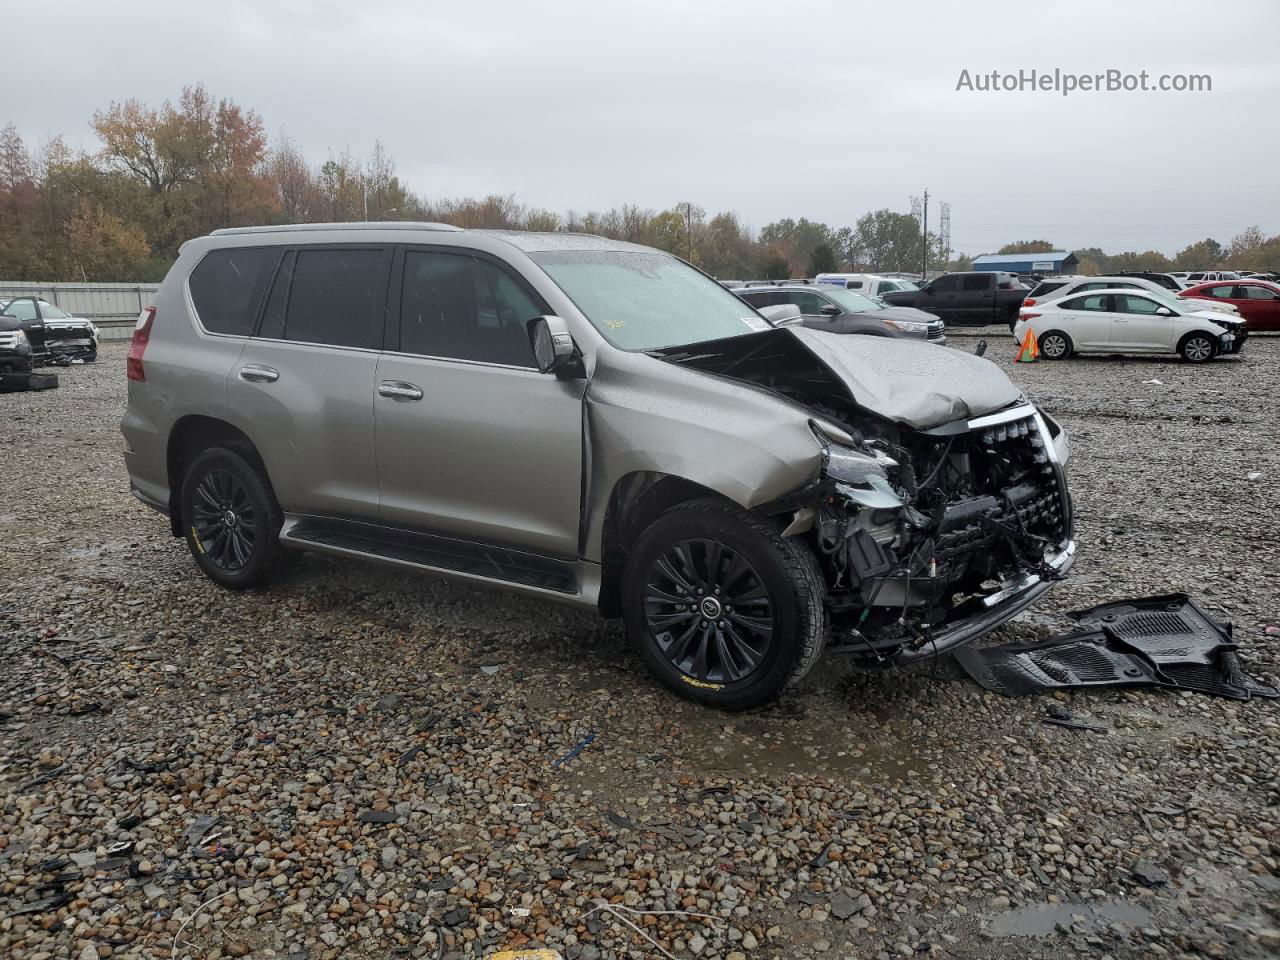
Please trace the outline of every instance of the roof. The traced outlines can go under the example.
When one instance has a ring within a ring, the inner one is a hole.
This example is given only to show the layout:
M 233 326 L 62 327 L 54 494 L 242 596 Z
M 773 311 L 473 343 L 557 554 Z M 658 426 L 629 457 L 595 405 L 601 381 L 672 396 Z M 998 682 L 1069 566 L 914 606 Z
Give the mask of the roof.
M 266 233 L 291 232 L 376 230 L 436 231 L 457 232 L 462 228 L 442 223 L 403 221 L 375 221 L 371 222 L 337 222 L 290 224 L 221 228 L 210 232 L 210 236 L 239 235 L 248 235 Z
M 1046 252 L 1010 254 L 990 254 L 977 257 L 973 260 L 973 265 L 995 266 L 1019 264 L 1029 262 L 1052 262 L 1059 263 L 1074 256 L 1070 251 L 1050 251 Z
M 311 223 L 222 228 L 213 231 L 208 235 L 213 237 L 291 233 L 375 232 L 381 231 L 412 232 L 463 233 L 482 236 L 506 242 L 525 252 L 570 251 L 627 251 L 657 253 L 663 252 L 649 247 L 589 234 L 556 232 L 536 232 L 496 229 L 466 229 L 444 223 L 405 221 L 384 221 L 362 222 L 347 222 Z
M 513 230 L 478 229 L 466 231 L 505 241 L 525 252 L 574 251 L 628 251 L 652 253 L 664 252 L 651 247 L 589 234 L 556 232 L 533 232 Z

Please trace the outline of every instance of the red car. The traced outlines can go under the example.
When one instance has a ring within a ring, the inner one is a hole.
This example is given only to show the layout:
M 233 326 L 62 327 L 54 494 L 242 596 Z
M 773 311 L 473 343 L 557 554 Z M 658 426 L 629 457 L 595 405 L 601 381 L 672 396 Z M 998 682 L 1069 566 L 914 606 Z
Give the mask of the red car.
M 1242 279 L 1228 282 L 1219 281 L 1199 284 L 1179 292 L 1178 297 L 1222 301 L 1235 305 L 1246 322 L 1249 331 L 1280 331 L 1280 284 L 1267 281 Z

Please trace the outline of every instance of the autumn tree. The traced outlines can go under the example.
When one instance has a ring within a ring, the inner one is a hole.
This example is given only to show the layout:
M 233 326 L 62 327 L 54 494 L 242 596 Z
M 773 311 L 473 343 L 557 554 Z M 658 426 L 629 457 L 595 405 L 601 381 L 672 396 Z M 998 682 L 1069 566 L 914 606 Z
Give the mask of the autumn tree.
M 1217 266 L 1223 257 L 1224 251 L 1221 245 L 1212 238 L 1207 238 L 1182 248 L 1172 259 L 1171 264 L 1172 269 L 1183 271 L 1203 270 L 1212 268 Z
M 1053 244 L 1046 240 L 1030 240 L 1010 243 L 1003 246 L 996 253 L 1002 255 L 1051 252 L 1057 249 Z
M 815 247 L 810 256 L 808 263 L 808 277 L 814 277 L 821 273 L 827 273 L 837 271 L 838 265 L 835 252 L 831 244 L 824 242 Z

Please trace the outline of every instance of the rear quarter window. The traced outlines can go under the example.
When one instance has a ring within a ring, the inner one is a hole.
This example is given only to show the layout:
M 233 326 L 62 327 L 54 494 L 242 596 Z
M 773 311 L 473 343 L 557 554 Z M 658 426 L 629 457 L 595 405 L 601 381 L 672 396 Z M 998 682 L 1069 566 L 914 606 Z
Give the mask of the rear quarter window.
M 193 271 L 187 283 L 200 324 L 209 332 L 247 337 L 252 334 L 258 307 L 279 251 L 276 247 L 254 247 L 238 249 L 220 249 L 209 252 Z

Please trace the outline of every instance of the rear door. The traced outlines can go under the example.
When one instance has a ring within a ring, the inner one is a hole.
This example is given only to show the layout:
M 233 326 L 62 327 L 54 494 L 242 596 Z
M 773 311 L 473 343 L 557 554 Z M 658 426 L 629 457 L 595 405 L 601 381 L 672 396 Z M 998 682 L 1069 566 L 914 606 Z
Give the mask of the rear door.
M 372 521 L 377 519 L 377 478 L 373 428 L 374 377 L 384 334 L 385 305 L 391 262 L 389 245 L 305 245 L 287 251 L 279 263 L 263 312 L 257 336 L 248 340 L 228 379 L 228 404 L 245 418 L 243 427 L 261 452 L 280 503 L 288 512 Z
M 1135 292 L 1127 294 L 1116 294 L 1112 296 L 1114 302 L 1112 318 L 1112 342 L 1136 351 L 1147 352 L 1171 352 L 1175 347 L 1175 318 L 1170 315 L 1160 315 L 1160 310 L 1169 310 L 1166 305 L 1144 294 Z
M 1057 308 L 1065 317 L 1062 324 L 1066 333 L 1070 336 L 1076 348 L 1088 351 L 1102 349 L 1106 347 L 1111 338 L 1112 309 L 1111 294 L 1089 294 L 1082 296 L 1072 296 L 1056 303 Z M 1053 325 L 1047 314 L 1039 323 L 1042 332 L 1051 329 Z
M 527 335 L 527 321 L 550 311 L 530 285 L 510 265 L 485 253 L 457 247 L 414 247 L 402 250 L 392 291 L 395 331 L 376 369 L 375 423 L 381 518 L 384 523 L 485 544 L 511 547 L 562 559 L 577 557 L 582 493 L 584 380 L 539 374 Z

